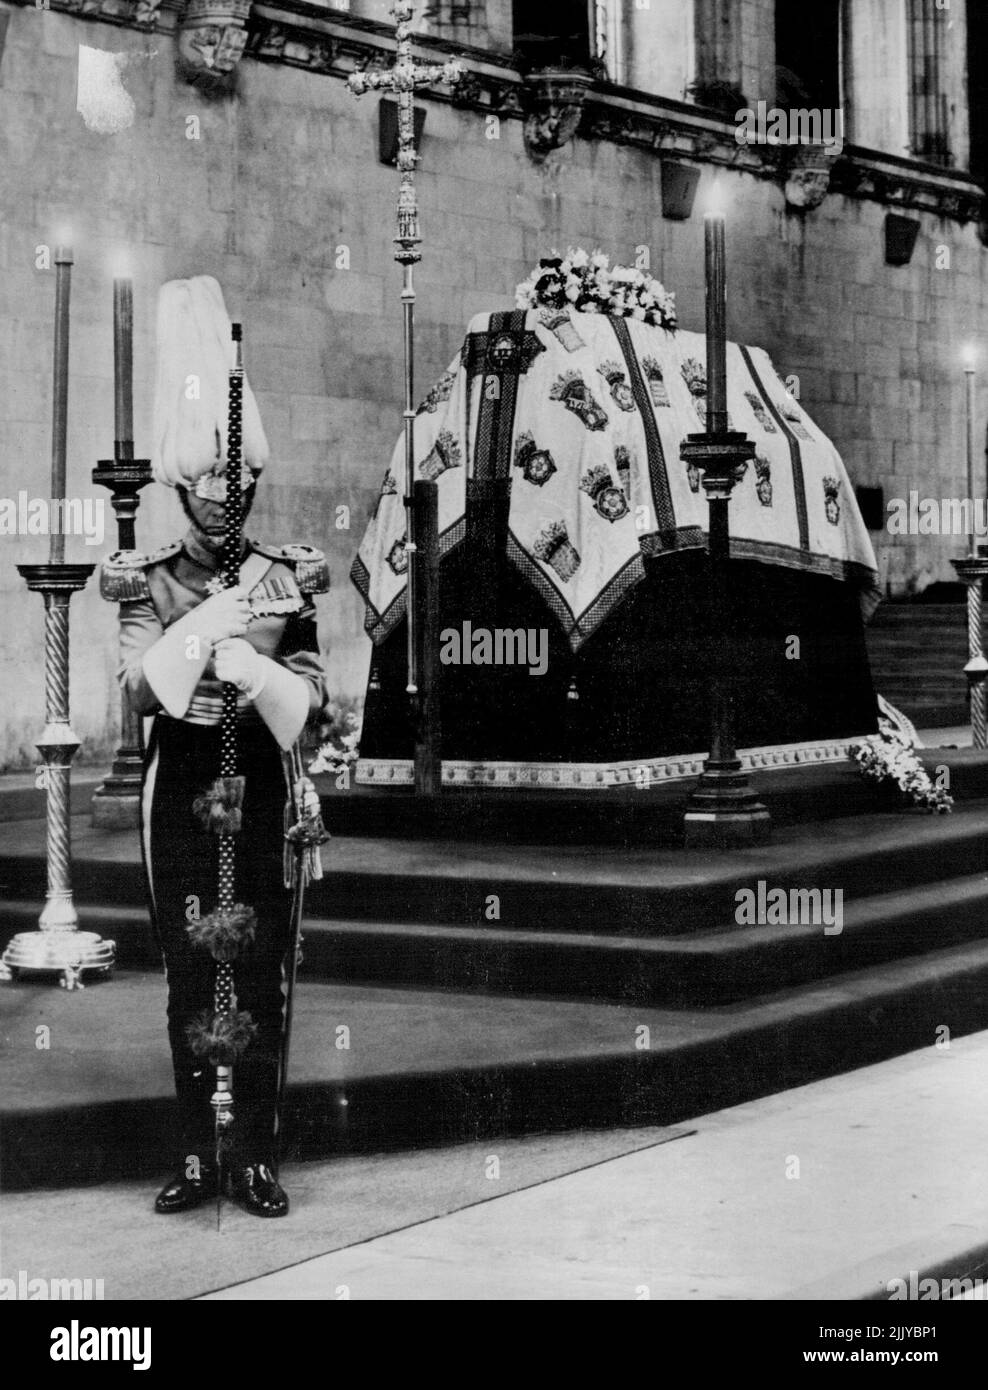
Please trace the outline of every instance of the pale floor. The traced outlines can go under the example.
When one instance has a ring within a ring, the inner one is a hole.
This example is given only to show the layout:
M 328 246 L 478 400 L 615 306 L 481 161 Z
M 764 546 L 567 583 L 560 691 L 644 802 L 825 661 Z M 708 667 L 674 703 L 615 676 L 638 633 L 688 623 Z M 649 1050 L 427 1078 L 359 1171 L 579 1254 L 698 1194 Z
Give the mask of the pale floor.
M 208 1295 L 212 1299 L 522 1300 L 756 1300 L 881 1298 L 935 1267 L 953 1277 L 980 1271 L 988 1251 L 988 1109 L 983 1100 L 988 1063 L 988 1032 L 930 1046 L 902 1057 L 701 1118 L 679 1139 L 639 1150 L 334 1252 Z

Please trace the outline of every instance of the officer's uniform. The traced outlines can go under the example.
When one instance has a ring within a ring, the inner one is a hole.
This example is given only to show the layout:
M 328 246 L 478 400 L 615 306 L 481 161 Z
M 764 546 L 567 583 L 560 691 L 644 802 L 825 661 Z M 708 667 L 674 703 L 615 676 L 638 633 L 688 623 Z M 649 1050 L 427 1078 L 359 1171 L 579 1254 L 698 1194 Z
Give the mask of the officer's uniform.
M 195 609 L 218 588 L 219 558 L 199 545 L 192 534 L 146 558 L 127 551 L 104 562 L 103 593 L 120 604 L 120 680 L 139 716 L 150 717 L 142 801 L 142 844 L 153 921 L 167 971 L 169 1034 L 181 1120 L 180 1159 L 196 1154 L 208 1162 L 213 1150 L 213 1067 L 191 1053 L 185 1029 L 196 1016 L 212 1009 L 215 966 L 209 954 L 189 941 L 187 923 L 216 906 L 219 839 L 206 831 L 192 809 L 197 796 L 207 791 L 219 773 L 222 686 L 214 675 L 209 645 L 195 634 Z M 246 778 L 241 830 L 236 840 L 236 900 L 254 907 L 257 923 L 255 940 L 233 966 L 238 1009 L 249 1011 L 259 1031 L 235 1069 L 236 1150 L 245 1161 L 270 1161 L 277 1125 L 276 1106 L 284 1005 L 284 964 L 289 943 L 291 897 L 283 878 L 284 812 L 287 788 L 284 756 L 308 720 L 322 709 L 326 696 L 311 595 L 329 588 L 323 553 L 301 545 L 279 549 L 246 543 L 240 576 L 254 616 L 244 638 L 262 655 L 298 679 L 274 687 L 257 706 L 241 694 L 238 704 L 238 769 Z

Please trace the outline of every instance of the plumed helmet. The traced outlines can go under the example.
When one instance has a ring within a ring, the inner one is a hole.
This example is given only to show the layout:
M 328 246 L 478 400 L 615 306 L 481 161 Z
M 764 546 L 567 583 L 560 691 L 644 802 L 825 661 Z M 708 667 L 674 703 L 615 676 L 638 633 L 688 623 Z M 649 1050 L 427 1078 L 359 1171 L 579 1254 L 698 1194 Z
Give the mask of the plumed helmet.
M 152 468 L 155 479 L 168 486 L 191 486 L 224 477 L 227 463 L 227 425 L 229 370 L 235 364 L 231 325 L 220 284 L 211 276 L 168 281 L 159 290 L 156 341 L 157 347 Z M 255 398 L 245 375 L 243 397 L 242 454 L 244 466 L 241 485 L 247 486 L 268 460 L 269 450 Z

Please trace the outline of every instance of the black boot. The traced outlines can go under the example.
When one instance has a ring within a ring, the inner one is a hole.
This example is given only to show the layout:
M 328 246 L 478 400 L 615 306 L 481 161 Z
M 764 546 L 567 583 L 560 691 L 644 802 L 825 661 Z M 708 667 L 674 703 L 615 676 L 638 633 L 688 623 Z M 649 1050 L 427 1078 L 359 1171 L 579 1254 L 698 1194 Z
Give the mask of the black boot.
M 266 1217 L 278 1217 L 287 1215 L 289 1208 L 289 1199 L 281 1186 L 270 1162 L 260 1162 L 234 1164 L 231 1175 L 231 1195 L 247 1212 Z
M 200 1164 L 198 1177 L 187 1176 L 187 1168 L 183 1167 L 161 1190 L 155 1199 L 154 1210 L 160 1214 L 170 1214 L 190 1210 L 215 1197 L 217 1188 L 217 1172 L 214 1164 Z

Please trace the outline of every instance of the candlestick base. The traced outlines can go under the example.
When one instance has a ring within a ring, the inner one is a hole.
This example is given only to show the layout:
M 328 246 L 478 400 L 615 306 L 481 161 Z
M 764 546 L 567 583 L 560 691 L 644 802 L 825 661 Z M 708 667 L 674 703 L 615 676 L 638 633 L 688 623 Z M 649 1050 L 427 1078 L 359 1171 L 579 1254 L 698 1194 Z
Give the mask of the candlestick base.
M 117 757 L 113 763 L 111 772 L 98 786 L 92 798 L 92 824 L 95 828 L 115 830 L 138 828 L 140 819 L 142 765 L 140 757 L 133 759 Z
M 684 818 L 684 835 L 686 848 L 735 848 L 764 843 L 769 838 L 771 826 L 770 813 L 750 787 L 739 760 L 715 764 L 708 761 L 696 787 L 689 798 Z
M 71 927 L 53 928 L 46 927 L 40 930 L 18 933 L 7 946 L 0 961 L 0 979 L 10 980 L 23 972 L 59 974 L 62 987 L 69 989 L 83 989 L 82 976 L 84 972 L 96 972 L 107 977 L 115 965 L 116 944 L 112 940 L 100 938 L 96 933 L 77 930 Z

